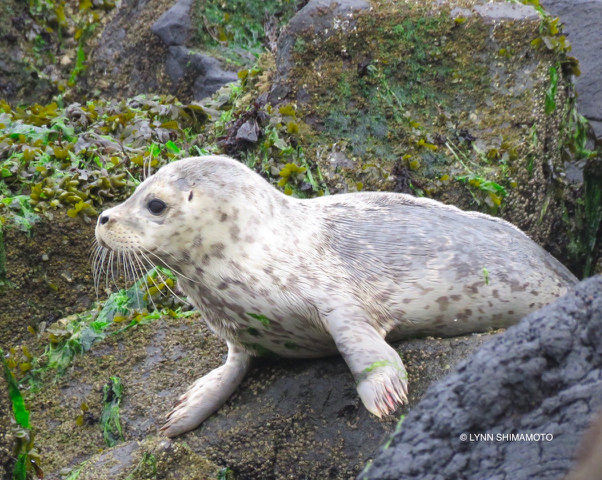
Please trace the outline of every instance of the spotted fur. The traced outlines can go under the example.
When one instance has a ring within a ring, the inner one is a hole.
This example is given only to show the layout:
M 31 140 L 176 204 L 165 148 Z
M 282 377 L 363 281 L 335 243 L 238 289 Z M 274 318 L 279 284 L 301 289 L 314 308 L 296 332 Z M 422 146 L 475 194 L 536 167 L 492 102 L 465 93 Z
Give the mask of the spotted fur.
M 213 331 L 228 342 L 229 353 L 226 365 L 197 381 L 178 402 L 163 430 L 172 437 L 195 427 L 224 403 L 248 371 L 251 356 L 261 355 L 302 358 L 341 354 L 356 379 L 358 392 L 368 410 L 379 416 L 393 412 L 407 397 L 407 378 L 401 358 L 384 340 L 419 334 L 457 335 L 510 325 L 528 313 L 554 300 L 576 282 L 574 275 L 510 223 L 482 214 L 463 211 L 432 200 L 391 193 L 357 193 L 302 200 L 283 195 L 250 169 L 227 157 L 210 156 L 185 159 L 165 166 L 141 184 L 126 202 L 103 213 L 95 231 L 99 244 L 114 251 L 140 250 L 176 271 L 182 289 Z M 159 215 L 152 214 L 147 207 L 152 199 L 161 199 L 168 207 Z

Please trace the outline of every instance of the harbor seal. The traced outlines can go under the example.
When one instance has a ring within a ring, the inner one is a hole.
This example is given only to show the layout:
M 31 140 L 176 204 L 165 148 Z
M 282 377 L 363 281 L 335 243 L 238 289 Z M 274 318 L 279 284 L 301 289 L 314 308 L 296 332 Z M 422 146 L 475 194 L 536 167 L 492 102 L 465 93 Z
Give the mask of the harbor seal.
M 98 243 L 118 256 L 134 255 L 171 268 L 190 302 L 201 312 L 210 329 L 227 342 L 228 354 L 225 364 L 196 381 L 178 401 L 162 430 L 169 438 L 195 428 L 229 398 L 249 370 L 253 356 L 271 355 L 292 358 L 309 358 L 341 353 L 356 380 L 358 394 L 366 408 L 378 417 L 390 413 L 407 400 L 407 374 L 401 359 L 387 341 L 423 334 L 453 336 L 507 326 L 565 293 L 577 279 L 560 263 L 510 223 L 484 214 L 464 211 L 433 200 L 396 193 L 368 192 L 300 199 L 284 195 L 247 166 L 221 155 L 183 159 L 164 166 L 141 184 L 127 201 L 101 213 L 95 230 Z

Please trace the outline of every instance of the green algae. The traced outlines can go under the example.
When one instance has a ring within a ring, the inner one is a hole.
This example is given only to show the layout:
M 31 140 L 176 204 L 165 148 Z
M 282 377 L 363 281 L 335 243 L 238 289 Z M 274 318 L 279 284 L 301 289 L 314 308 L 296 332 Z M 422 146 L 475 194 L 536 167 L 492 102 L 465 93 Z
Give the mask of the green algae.
M 248 313 L 247 311 L 247 315 L 261 322 L 261 323 L 264 327 L 269 328 L 271 322 L 269 318 L 262 314 Z
M 557 90 L 558 82 L 558 73 L 557 68 L 551 66 L 549 69 L 550 84 L 545 94 L 545 113 L 549 115 L 556 109 L 556 103 L 555 99 Z
M 32 428 L 30 424 L 30 413 L 27 409 L 16 379 L 9 366 L 2 349 L 0 349 L 0 361 L 2 365 L 3 374 L 8 387 L 8 392 L 11 403 L 14 418 L 18 426 L 14 434 L 15 438 L 15 442 L 14 451 L 17 458 L 13 468 L 13 480 L 26 480 L 29 472 L 33 473 L 39 478 L 43 478 L 43 472 L 40 466 L 40 456 L 34 445 L 34 436 Z
M 123 386 L 120 379 L 115 376 L 111 376 L 109 381 L 103 388 L 103 410 L 100 417 L 100 423 L 103 433 L 103 437 L 107 446 L 112 447 L 124 439 L 120 419 L 120 407 L 123 396 Z
M 196 12 L 197 36 L 196 42 L 201 49 L 225 61 L 240 68 L 249 64 L 251 59 L 260 55 L 264 52 L 268 43 L 274 39 L 267 38 L 271 31 L 266 31 L 266 18 L 274 19 L 272 35 L 276 35 L 277 29 L 287 23 L 297 10 L 297 5 L 295 1 L 269 0 L 231 0 L 227 2 L 216 0 L 197 0 Z
M 0 216 L 4 211 L 25 230 L 42 214 L 51 220 L 54 212 L 65 209 L 71 217 L 80 216 L 89 221 L 97 216 L 97 208 L 107 202 L 126 198 L 147 170 L 188 155 L 188 150 L 194 148 L 195 136 L 201 131 L 209 117 L 201 106 L 194 104 L 183 105 L 170 97 L 147 97 L 143 95 L 120 102 L 95 101 L 85 105 L 75 104 L 62 108 L 56 103 L 26 107 L 13 107 L 0 101 L 0 166 L 4 186 L 0 194 Z
M 156 456 L 148 452 L 144 452 L 140 461 L 134 469 L 124 480 L 132 480 L 141 477 L 150 479 L 151 478 L 156 478 L 157 474 L 157 460 Z
M 586 261 L 584 271 L 584 276 L 589 276 L 594 273 L 595 251 L 598 239 L 598 235 L 602 221 L 602 174 L 591 167 L 591 173 L 586 170 L 589 174 L 584 174 L 584 207 L 586 224 L 585 229 L 585 236 L 583 248 L 586 257 Z

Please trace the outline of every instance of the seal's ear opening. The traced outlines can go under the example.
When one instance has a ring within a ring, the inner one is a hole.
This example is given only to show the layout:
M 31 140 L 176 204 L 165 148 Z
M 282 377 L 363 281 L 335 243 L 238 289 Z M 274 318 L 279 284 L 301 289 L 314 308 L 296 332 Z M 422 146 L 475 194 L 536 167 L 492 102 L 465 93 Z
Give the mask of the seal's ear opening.
M 188 199 L 188 201 L 191 201 L 193 197 L 193 192 L 191 189 Z

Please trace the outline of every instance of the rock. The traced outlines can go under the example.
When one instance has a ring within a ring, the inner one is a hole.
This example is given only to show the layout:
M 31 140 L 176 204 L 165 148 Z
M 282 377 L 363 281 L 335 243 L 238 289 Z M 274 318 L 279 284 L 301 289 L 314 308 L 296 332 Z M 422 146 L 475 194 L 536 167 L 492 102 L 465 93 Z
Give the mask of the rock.
M 258 139 L 259 129 L 255 120 L 249 120 L 243 124 L 236 134 L 236 139 L 245 141 L 251 143 L 256 143 Z
M 216 92 L 220 87 L 227 83 L 235 81 L 238 78 L 236 72 L 227 71 L 223 69 L 220 62 L 216 59 L 208 55 L 192 51 L 181 45 L 169 46 L 165 62 L 165 70 L 174 84 L 174 88 L 181 87 L 180 83 L 192 83 L 193 98 L 199 100 L 209 96 Z
M 220 458 L 244 479 L 289 478 L 301 478 L 321 480 L 326 478 L 343 479 L 351 478 L 358 474 L 366 461 L 374 456 L 377 444 L 382 443 L 398 422 L 399 417 L 410 411 L 430 383 L 445 374 L 449 368 L 488 339 L 488 335 L 476 335 L 451 339 L 425 339 L 403 342 L 396 346 L 408 369 L 409 375 L 410 403 L 392 415 L 380 421 L 364 409 L 355 390 L 355 385 L 345 363 L 338 357 L 305 361 L 285 361 L 281 363 L 260 363 L 251 377 L 228 404 L 199 428 L 184 437 L 193 450 L 211 459 Z
M 27 327 L 37 330 L 42 322 L 49 324 L 73 312 L 80 312 L 86 309 L 97 296 L 91 278 L 91 265 L 89 255 L 90 240 L 94 234 L 94 226 L 81 222 L 74 222 L 64 211 L 55 213 L 52 222 L 48 219 L 35 223 L 27 234 L 10 225 L 4 227 L 1 241 L 6 254 L 6 282 L 0 282 L 0 347 L 6 351 L 32 336 Z
M 474 11 L 481 16 L 486 23 L 493 23 L 508 20 L 515 20 L 522 21 L 531 20 L 531 21 L 539 19 L 539 15 L 533 6 L 520 4 L 495 2 L 481 5 L 474 5 Z
M 597 138 L 602 141 L 602 92 L 599 86 L 599 80 L 602 76 L 602 59 L 600 55 L 602 48 L 602 38 L 599 34 L 600 18 L 602 18 L 602 0 L 544 0 L 541 5 L 552 15 L 559 16 L 564 26 L 564 31 L 569 37 L 572 47 L 572 55 L 578 58 L 580 63 L 581 75 L 574 80 L 579 94 L 577 102 L 580 113 L 586 117 L 594 128 Z
M 194 0 L 178 0 L 170 9 L 163 13 L 151 27 L 151 32 L 160 37 L 163 42 L 166 46 L 185 45 L 189 38 L 191 26 L 191 10 L 194 4 Z
M 186 443 L 175 443 L 160 437 L 149 437 L 141 441 L 129 441 L 92 456 L 87 462 L 79 467 L 78 480 L 110 480 L 132 478 L 140 479 L 155 478 L 162 478 L 168 480 L 187 478 L 199 478 L 199 474 L 206 478 L 218 478 L 219 467 L 194 453 Z M 72 472 L 76 469 L 67 469 L 68 472 Z M 62 477 L 52 477 L 57 479 Z
M 189 53 L 190 57 L 190 64 L 196 77 L 193 88 L 193 98 L 199 100 L 207 97 L 218 91 L 220 87 L 227 83 L 236 81 L 238 78 L 236 72 L 224 70 L 220 62 L 211 56 L 198 53 Z
M 200 100 L 213 94 L 223 85 L 238 80 L 236 72 L 224 70 L 220 61 L 208 55 L 189 50 L 186 46 L 190 39 L 192 26 L 191 19 L 193 15 L 192 8 L 197 4 L 192 0 L 179 0 L 155 22 L 151 28 L 152 32 L 159 37 L 168 48 L 165 64 L 166 72 L 174 84 L 174 88 L 178 88 L 181 81 L 190 78 L 193 85 L 193 99 Z
M 440 479 L 453 478 L 476 479 L 559 479 L 570 469 L 575 450 L 592 417 L 602 406 L 602 275 L 580 282 L 575 290 L 554 303 L 524 318 L 520 323 L 493 339 L 460 364 L 452 374 L 430 387 L 421 401 L 407 416 L 401 428 L 378 454 L 373 463 L 359 478 L 363 480 L 374 479 Z M 551 436 L 539 441 L 498 441 L 497 434 L 545 434 Z M 478 441 L 476 435 L 492 435 L 493 439 Z
M 354 18 L 354 13 L 370 8 L 370 4 L 364 0 L 310 0 L 305 6 L 296 13 L 279 37 L 277 45 L 277 53 L 278 77 L 270 94 L 269 101 L 274 104 L 278 103 L 288 94 L 288 90 L 284 83 L 288 78 L 289 72 L 292 67 L 292 51 L 298 38 L 308 35 L 316 35 L 323 41 L 341 29 L 352 29 L 355 23 Z
M 88 68 L 85 74 L 78 82 L 78 91 L 93 92 L 106 98 L 123 98 L 132 97 L 141 93 L 166 93 L 174 87 L 171 81 L 164 73 L 164 64 L 167 53 L 167 48 L 160 38 L 153 34 L 149 26 L 155 22 L 166 9 L 165 4 L 172 4 L 163 0 L 151 0 L 144 2 L 133 0 L 124 0 L 112 13 L 109 19 L 89 47 L 90 48 Z

